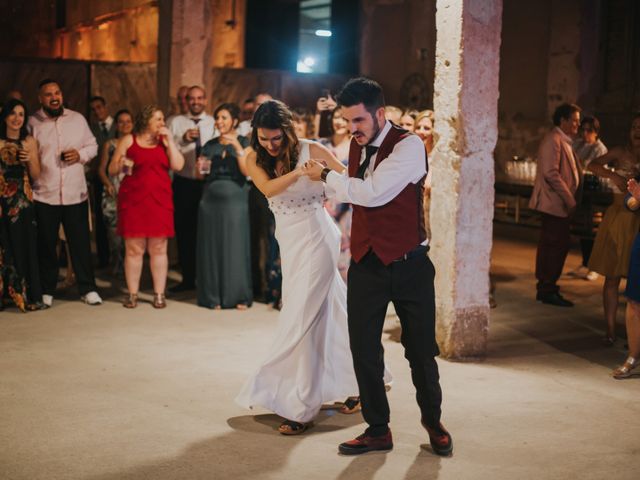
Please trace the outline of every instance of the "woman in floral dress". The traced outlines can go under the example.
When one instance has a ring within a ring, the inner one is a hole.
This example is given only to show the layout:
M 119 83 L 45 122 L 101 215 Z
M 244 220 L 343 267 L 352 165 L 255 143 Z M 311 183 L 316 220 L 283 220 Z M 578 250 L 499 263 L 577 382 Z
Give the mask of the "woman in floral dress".
M 108 233 L 109 243 L 111 248 L 110 253 L 110 257 L 112 264 L 112 274 L 118 277 L 123 275 L 124 271 L 124 241 L 117 233 L 117 197 L 123 174 L 109 175 L 108 170 L 119 139 L 131 133 L 133 129 L 133 116 L 128 110 L 124 109 L 117 112 L 114 118 L 114 122 L 116 126 L 116 137 L 105 142 L 100 155 L 100 163 L 98 173 L 104 187 L 102 198 L 102 204 L 103 216 Z
M 31 182 L 41 174 L 36 140 L 28 134 L 26 127 L 27 110 L 25 104 L 19 100 L 12 99 L 5 104 L 0 115 L 0 307 L 7 301 L 12 301 L 22 311 L 44 308 L 38 266 L 37 234 L 34 205 L 32 195 Z

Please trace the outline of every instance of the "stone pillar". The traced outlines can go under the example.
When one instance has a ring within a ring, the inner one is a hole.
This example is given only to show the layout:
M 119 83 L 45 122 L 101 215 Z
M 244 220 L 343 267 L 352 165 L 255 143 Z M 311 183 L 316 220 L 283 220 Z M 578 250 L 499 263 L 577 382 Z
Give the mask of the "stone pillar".
M 169 93 L 172 97 L 181 85 L 205 85 L 211 56 L 211 24 L 212 26 L 210 0 L 159 0 L 160 13 L 158 41 L 158 75 L 159 93 L 166 96 L 160 96 L 159 101 L 163 106 L 167 106 L 167 84 Z
M 497 110 L 502 7 L 502 0 L 438 0 L 436 16 L 437 39 L 436 48 L 436 67 L 434 91 L 435 130 L 439 138 L 431 163 L 432 173 L 432 196 L 430 213 L 432 237 L 430 254 L 436 266 L 437 338 L 443 357 L 455 359 L 480 357 L 486 354 L 489 320 L 489 272 L 492 241 L 492 223 L 494 207 L 494 149 L 497 138 Z
M 584 2 L 577 0 L 551 1 L 548 77 L 547 82 L 548 97 L 547 114 L 549 120 L 557 107 L 564 102 L 575 103 L 579 95 L 581 71 L 583 67 L 580 63 L 581 28 L 582 14 L 581 7 Z

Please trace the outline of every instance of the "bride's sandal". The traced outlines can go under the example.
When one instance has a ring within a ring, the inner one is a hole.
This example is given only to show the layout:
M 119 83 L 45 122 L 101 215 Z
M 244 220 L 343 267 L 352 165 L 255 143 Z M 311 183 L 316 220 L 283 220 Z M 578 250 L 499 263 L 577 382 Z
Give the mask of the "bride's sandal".
M 617 379 L 622 379 L 630 377 L 632 375 L 632 371 L 640 364 L 640 361 L 636 358 L 629 356 L 626 360 L 623 365 L 619 367 L 612 371 L 612 376 Z
M 342 407 L 339 409 L 340 413 L 345 414 L 353 414 L 361 411 L 361 406 L 360 397 L 348 397 L 344 402 Z
M 284 420 L 278 429 L 278 433 L 285 435 L 298 435 L 304 433 L 309 427 L 313 426 L 313 422 L 303 423 L 293 421 L 289 420 Z

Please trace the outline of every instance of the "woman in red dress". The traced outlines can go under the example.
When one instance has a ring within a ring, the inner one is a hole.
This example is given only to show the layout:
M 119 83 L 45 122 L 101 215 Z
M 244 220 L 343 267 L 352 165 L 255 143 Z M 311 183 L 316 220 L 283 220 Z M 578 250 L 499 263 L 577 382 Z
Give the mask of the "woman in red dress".
M 129 294 L 122 306 L 134 309 L 137 305 L 139 286 L 145 250 L 149 253 L 154 292 L 153 307 L 164 308 L 166 304 L 164 294 L 168 268 L 167 239 L 174 235 L 172 191 L 169 170 L 179 170 L 183 168 L 184 159 L 177 147 L 169 130 L 165 125 L 163 112 L 156 105 L 148 105 L 137 115 L 133 133 L 125 136 L 119 141 L 109 168 L 109 175 L 125 174 L 118 195 L 118 220 L 117 233 L 125 239 L 125 276 Z

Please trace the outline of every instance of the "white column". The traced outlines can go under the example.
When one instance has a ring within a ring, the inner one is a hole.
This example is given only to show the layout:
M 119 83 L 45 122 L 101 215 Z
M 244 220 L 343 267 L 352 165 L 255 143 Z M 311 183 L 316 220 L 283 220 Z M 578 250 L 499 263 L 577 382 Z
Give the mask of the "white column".
M 432 173 L 432 196 L 430 213 L 432 237 L 430 254 L 436 267 L 437 338 L 443 357 L 463 359 L 482 356 L 486 353 L 489 321 L 489 274 L 494 203 L 494 150 L 498 134 L 497 112 L 502 6 L 502 0 L 438 0 L 436 18 L 437 37 L 436 48 L 436 67 L 434 91 L 435 131 L 440 136 L 431 162 Z

